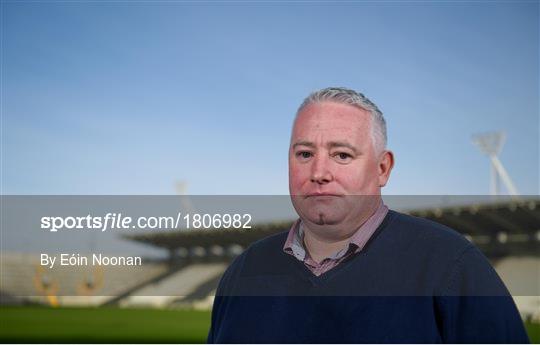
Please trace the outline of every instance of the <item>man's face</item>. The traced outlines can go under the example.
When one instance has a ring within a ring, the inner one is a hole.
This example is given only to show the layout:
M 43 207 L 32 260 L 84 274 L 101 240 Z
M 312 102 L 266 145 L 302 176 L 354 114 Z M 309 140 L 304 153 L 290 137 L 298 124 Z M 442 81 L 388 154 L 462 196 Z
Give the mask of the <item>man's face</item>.
M 373 212 L 380 201 L 380 187 L 387 182 L 389 170 L 380 164 L 384 153 L 376 154 L 373 145 L 371 131 L 371 115 L 366 111 L 350 105 L 331 102 L 311 103 L 299 113 L 294 125 L 289 153 L 289 188 L 293 204 L 302 219 L 312 228 L 345 225 L 353 227 L 358 226 Z

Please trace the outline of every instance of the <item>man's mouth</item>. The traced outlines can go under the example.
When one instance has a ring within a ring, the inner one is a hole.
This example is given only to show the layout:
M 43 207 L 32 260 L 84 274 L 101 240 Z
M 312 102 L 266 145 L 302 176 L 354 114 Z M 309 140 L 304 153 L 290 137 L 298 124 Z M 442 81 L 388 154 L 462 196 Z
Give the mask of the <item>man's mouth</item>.
M 333 193 L 329 193 L 317 192 L 316 193 L 312 193 L 305 195 L 305 198 L 324 198 L 337 197 L 341 197 L 341 195 Z

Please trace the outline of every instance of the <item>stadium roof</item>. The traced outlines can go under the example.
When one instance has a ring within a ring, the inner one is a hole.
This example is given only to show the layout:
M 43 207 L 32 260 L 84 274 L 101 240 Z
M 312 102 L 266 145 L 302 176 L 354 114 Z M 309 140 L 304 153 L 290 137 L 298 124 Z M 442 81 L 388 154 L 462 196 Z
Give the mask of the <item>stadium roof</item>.
M 419 209 L 403 212 L 411 215 L 429 219 L 448 226 L 461 233 L 481 249 L 488 257 L 499 257 L 509 255 L 540 255 L 540 198 L 497 202 L 478 203 L 467 205 Z M 144 243 L 172 251 L 181 248 L 188 248 L 198 247 L 209 248 L 213 246 L 227 247 L 233 245 L 239 245 L 245 248 L 257 240 L 276 233 L 288 230 L 292 224 L 292 221 L 255 225 L 250 229 L 213 229 L 186 231 L 182 230 L 170 230 L 164 232 L 125 236 L 131 240 Z

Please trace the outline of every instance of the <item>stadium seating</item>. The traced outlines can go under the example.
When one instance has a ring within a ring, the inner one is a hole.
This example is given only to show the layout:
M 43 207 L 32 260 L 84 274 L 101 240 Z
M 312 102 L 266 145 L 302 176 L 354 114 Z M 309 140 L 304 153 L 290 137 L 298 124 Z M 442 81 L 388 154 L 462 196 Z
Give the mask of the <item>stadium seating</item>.
M 167 306 L 173 303 L 177 304 L 192 294 L 202 285 L 210 281 L 215 281 L 217 277 L 221 276 L 227 267 L 227 263 L 195 263 L 186 267 L 165 279 L 155 284 L 149 284 L 139 290 L 135 291 L 123 300 L 118 303 L 122 306 L 147 306 L 162 307 Z M 207 296 L 201 296 L 204 300 Z
M 146 263 L 141 266 L 130 267 L 126 266 L 102 266 L 96 267 L 88 266 L 68 267 L 56 266 L 51 269 L 41 266 L 37 255 L 22 253 L 2 253 L 0 257 L 2 264 L 2 278 L 0 282 L 0 290 L 6 298 L 2 298 L 2 303 L 7 303 L 7 295 L 10 303 L 28 301 L 41 303 L 70 305 L 75 304 L 102 304 L 134 286 L 149 281 L 168 270 L 168 266 L 164 263 Z

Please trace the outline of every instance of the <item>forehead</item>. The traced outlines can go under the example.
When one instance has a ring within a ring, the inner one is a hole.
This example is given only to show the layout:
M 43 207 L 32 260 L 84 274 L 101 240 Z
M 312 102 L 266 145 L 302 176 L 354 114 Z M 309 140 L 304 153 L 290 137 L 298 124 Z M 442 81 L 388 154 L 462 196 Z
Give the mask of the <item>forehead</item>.
M 369 136 L 371 117 L 369 112 L 355 106 L 346 104 L 331 102 L 322 102 L 318 103 L 312 103 L 303 108 L 299 113 L 294 124 L 292 136 L 292 141 L 301 140 L 338 140 L 361 141 Z

